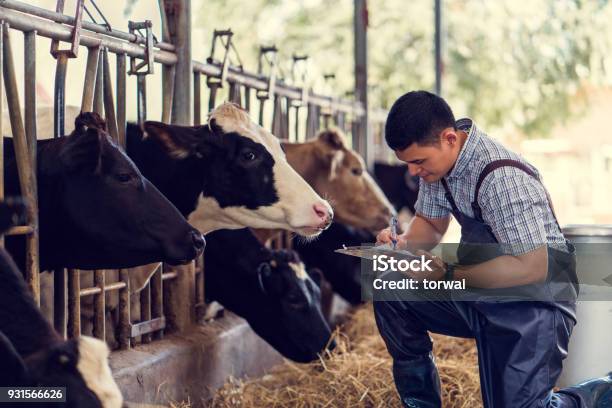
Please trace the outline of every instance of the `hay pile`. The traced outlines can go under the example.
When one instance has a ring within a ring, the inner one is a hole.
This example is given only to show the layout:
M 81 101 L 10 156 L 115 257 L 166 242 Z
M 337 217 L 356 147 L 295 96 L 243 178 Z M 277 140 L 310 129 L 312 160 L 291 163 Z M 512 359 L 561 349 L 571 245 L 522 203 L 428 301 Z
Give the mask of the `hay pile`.
M 391 374 L 391 360 L 376 327 L 371 304 L 358 309 L 347 324 L 336 335 L 337 347 L 334 352 L 317 362 L 309 364 L 297 364 L 288 362 L 271 370 L 269 374 L 259 379 L 242 381 L 231 378 L 217 393 L 207 406 L 211 408 L 298 408 L 351 407 L 401 407 Z M 453 408 L 482 407 L 479 385 L 476 349 L 473 341 L 433 335 L 438 368 L 443 385 L 443 406 Z

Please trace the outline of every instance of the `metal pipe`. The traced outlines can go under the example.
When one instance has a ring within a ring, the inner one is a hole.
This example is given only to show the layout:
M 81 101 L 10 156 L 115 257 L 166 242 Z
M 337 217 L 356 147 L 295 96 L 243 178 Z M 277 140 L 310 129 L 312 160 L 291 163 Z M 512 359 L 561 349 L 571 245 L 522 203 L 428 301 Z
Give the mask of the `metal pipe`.
M 150 282 L 151 292 L 151 314 L 152 318 L 158 318 L 163 317 L 163 291 L 162 270 L 163 266 L 160 265 L 151 278 Z M 153 333 L 153 339 L 161 339 L 163 336 L 163 330 L 160 330 Z
M 172 122 L 181 125 L 191 125 L 193 120 L 191 103 L 192 93 L 192 57 L 191 34 L 191 0 L 165 0 L 164 5 L 168 19 L 167 25 L 171 40 L 175 46 L 175 50 L 177 61 L 176 65 L 174 95 L 173 99 Z
M 175 271 L 169 271 L 171 272 L 166 272 L 162 274 L 162 280 L 170 280 L 174 279 L 178 277 L 178 273 Z
M 59 23 L 74 26 L 75 18 L 70 16 L 55 12 L 14 0 L 1 0 L 0 6 L 18 11 L 53 21 Z M 113 29 L 109 30 L 104 26 L 85 21 L 82 21 L 82 28 L 99 34 L 103 34 L 106 36 L 139 44 L 145 44 L 146 39 L 140 35 L 128 33 Z M 166 42 L 159 42 L 154 45 L 161 50 L 173 52 L 175 48 L 173 45 Z
M 70 27 L 60 25 L 56 23 L 28 15 L 12 10 L 6 8 L 0 7 L 0 20 L 4 20 L 10 24 L 12 28 L 22 31 L 28 31 L 37 30 L 38 35 L 49 38 L 54 38 L 59 40 L 68 42 L 72 39 L 71 35 L 72 31 Z M 124 53 L 132 57 L 141 58 L 145 58 L 145 50 L 141 45 L 130 43 L 100 34 L 93 32 L 82 32 L 80 38 L 80 44 L 89 47 L 105 47 L 114 53 Z M 176 55 L 171 52 L 157 49 L 154 53 L 154 61 L 168 65 L 172 65 L 176 63 L 177 59 Z
M 93 336 L 99 339 L 105 340 L 105 312 L 106 314 L 105 305 L 105 270 L 94 270 L 94 284 L 99 289 L 99 293 L 94 296 L 94 313 Z M 79 289 L 79 299 L 81 297 Z
M 151 285 L 150 283 L 141 290 L 140 295 L 140 321 L 143 322 L 151 320 Z M 141 336 L 141 342 L 144 344 L 151 342 L 151 335 L 147 333 Z
M 138 125 L 142 126 L 147 117 L 147 112 L 146 108 L 147 104 L 146 91 L 146 74 L 136 74 L 137 78 L 137 115 Z
M 99 60 L 99 48 L 88 47 L 88 52 L 82 98 L 81 105 L 81 112 L 89 112 L 93 110 L 93 106 L 94 92 Z
M 268 89 L 268 82 L 267 77 L 243 71 L 233 67 L 229 67 L 227 75 L 228 81 L 235 82 L 246 87 L 264 91 Z M 274 93 L 295 100 L 300 100 L 302 97 L 302 88 L 288 85 L 277 80 Z M 340 110 L 359 116 L 363 115 L 364 111 L 360 103 L 342 99 L 334 99 L 335 107 Z M 215 77 L 221 75 L 221 68 L 219 64 L 193 61 L 193 70 L 202 74 Z M 311 104 L 322 106 L 329 106 L 332 99 L 331 97 L 313 93 L 309 93 L 308 100 Z
M 442 10 L 441 0 L 434 0 L 434 24 L 435 28 L 434 41 L 435 76 L 435 92 L 437 95 L 441 95 L 442 89 L 442 71 L 443 67 L 442 56 Z
M 119 145 L 125 148 L 126 144 L 126 54 L 116 54 L 116 69 L 117 103 L 117 122 Z
M 103 81 L 104 71 L 104 66 L 103 66 L 101 53 L 102 49 L 99 49 L 100 56 L 98 58 L 98 63 L 96 76 L 95 83 L 94 98 L 93 105 L 93 111 L 97 113 L 102 117 L 104 117 L 104 85 Z
M 57 58 L 56 69 L 54 84 L 54 136 L 55 138 L 63 136 L 65 132 L 65 86 L 67 67 L 68 55 L 64 53 L 60 53 Z
M 131 341 L 130 334 L 131 330 L 130 325 L 131 324 L 130 319 L 131 314 L 130 309 L 130 288 L 129 271 L 126 269 L 120 269 L 119 274 L 121 282 L 125 285 L 123 289 L 120 290 L 119 295 L 119 302 L 118 306 L 119 310 L 119 347 L 122 349 L 129 349 L 131 345 Z
M 69 269 L 68 273 L 68 336 L 71 338 L 75 338 L 79 337 L 81 332 L 80 321 L 80 271 L 75 269 Z
M 193 97 L 194 109 L 193 113 L 194 121 L 194 125 L 199 125 L 202 123 L 201 120 L 201 74 L 197 72 L 194 72 L 193 75 L 194 76 L 193 81 Z
M 80 291 L 80 297 L 85 297 L 100 294 L 103 290 L 99 287 L 92 287 L 88 288 L 82 288 Z M 109 292 L 122 289 L 126 287 L 126 284 L 123 282 L 115 282 L 104 286 L 104 292 Z
M 5 24 L 3 28 L 3 57 L 4 61 L 3 74 L 10 118 L 21 193 L 29 205 L 26 210 L 28 223 L 32 228 L 37 225 L 37 212 L 36 191 L 34 185 L 35 180 L 32 174 L 34 170 L 31 164 L 28 144 L 22 119 L 16 77 L 8 28 Z M 40 305 L 40 290 L 38 262 L 37 239 L 32 240 L 30 234 L 26 239 L 26 260 L 25 271 L 26 281 L 36 303 Z
M 115 113 L 114 100 L 110 70 L 110 66 L 108 52 L 105 48 L 102 52 L 103 78 L 104 108 L 108 131 L 111 137 L 117 142 L 119 142 L 119 137 L 116 117 Z
M 175 66 L 166 66 L 164 65 L 162 69 L 162 117 L 161 121 L 165 123 L 170 123 L 171 117 L 174 93 Z

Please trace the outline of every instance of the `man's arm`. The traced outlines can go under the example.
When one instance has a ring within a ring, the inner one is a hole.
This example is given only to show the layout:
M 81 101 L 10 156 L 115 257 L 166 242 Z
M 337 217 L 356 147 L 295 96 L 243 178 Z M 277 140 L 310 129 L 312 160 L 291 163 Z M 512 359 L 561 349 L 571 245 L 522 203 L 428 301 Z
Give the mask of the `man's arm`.
M 405 232 L 398 236 L 398 248 L 413 251 L 419 249 L 428 251 L 438 245 L 448 228 L 450 220 L 450 216 L 439 218 L 429 218 L 417 213 L 410 222 Z M 377 237 L 377 243 L 391 243 L 391 234 L 388 228 L 381 231 Z
M 504 255 L 482 263 L 468 266 L 457 266 L 454 273 L 454 279 L 458 280 L 465 279 L 468 286 L 480 288 L 502 288 L 539 283 L 546 280 L 548 268 L 548 254 L 546 245 L 542 246 L 529 252 L 515 256 L 511 255 Z

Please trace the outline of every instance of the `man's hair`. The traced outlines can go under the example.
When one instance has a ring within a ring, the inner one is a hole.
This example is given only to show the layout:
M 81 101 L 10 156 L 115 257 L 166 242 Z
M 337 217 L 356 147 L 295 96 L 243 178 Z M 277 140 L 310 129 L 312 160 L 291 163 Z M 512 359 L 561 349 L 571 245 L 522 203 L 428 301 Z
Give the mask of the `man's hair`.
M 440 97 L 429 92 L 420 90 L 408 92 L 395 101 L 388 114 L 385 127 L 385 138 L 389 147 L 394 150 L 403 150 L 414 143 L 423 144 L 433 143 L 438 141 L 437 137 L 442 130 L 449 127 L 455 128 L 455 119 L 452 111 L 448 104 Z

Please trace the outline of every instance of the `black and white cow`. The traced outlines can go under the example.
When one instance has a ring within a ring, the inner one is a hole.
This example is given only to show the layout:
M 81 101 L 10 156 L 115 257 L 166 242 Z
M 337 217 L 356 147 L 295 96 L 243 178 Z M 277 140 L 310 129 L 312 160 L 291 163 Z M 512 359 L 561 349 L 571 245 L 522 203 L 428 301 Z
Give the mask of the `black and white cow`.
M 296 253 L 288 250 L 272 251 L 261 245 L 249 229 L 216 231 L 207 235 L 208 248 L 205 257 L 206 283 L 205 287 L 207 300 L 211 301 L 216 300 L 228 309 L 246 319 L 254 331 L 284 356 L 299 363 L 313 361 L 326 347 L 333 348 L 335 344 L 331 340 L 331 331 L 322 313 L 320 303 L 320 293 L 318 285 L 306 272 L 303 264 Z
M 22 276 L 12 259 L 4 250 L 0 250 L 0 386 L 40 387 L 66 387 L 66 403 L 53 403 L 53 406 L 76 408 L 86 407 L 97 408 L 120 408 L 124 400 L 113 378 L 108 363 L 109 350 L 104 342 L 90 337 L 82 337 L 65 341 L 57 334 L 40 312 L 28 291 Z M 20 206 L 0 204 L 0 233 L 6 230 L 23 210 Z M 41 406 L 41 403 L 29 405 L 20 402 L 19 406 Z
M 211 112 L 208 123 L 202 126 L 179 126 L 150 121 L 144 123 L 144 133 L 137 125 L 129 124 L 127 131 L 127 152 L 145 176 L 186 216 L 190 215 L 189 222 L 205 234 L 218 229 L 233 229 L 246 227 L 287 229 L 307 237 L 314 237 L 330 225 L 334 213 L 329 204 L 318 195 L 288 163 L 278 139 L 269 132 L 251 120 L 247 112 L 232 103 L 224 103 Z
M 415 209 L 415 204 L 417 199 L 419 187 L 419 180 L 418 176 L 411 176 L 406 165 L 400 165 L 388 164 L 376 162 L 374 165 L 374 174 L 378 184 L 398 212 L 405 207 L 414 215 Z
M 62 267 L 93 269 L 128 267 L 162 261 L 174 264 L 186 263 L 201 253 L 205 244 L 202 234 L 192 227 L 170 202 L 145 178 L 131 160 L 118 148 L 104 131 L 87 124 L 101 120 L 95 114 L 87 113 L 76 118 L 74 133 L 64 138 L 37 141 L 37 181 L 39 201 L 40 261 L 41 270 Z M 5 168 L 7 195 L 20 195 L 20 190 L 12 139 L 4 138 L 4 148 L 6 153 Z M 24 263 L 24 237 L 7 237 L 7 247 L 20 266 Z

